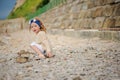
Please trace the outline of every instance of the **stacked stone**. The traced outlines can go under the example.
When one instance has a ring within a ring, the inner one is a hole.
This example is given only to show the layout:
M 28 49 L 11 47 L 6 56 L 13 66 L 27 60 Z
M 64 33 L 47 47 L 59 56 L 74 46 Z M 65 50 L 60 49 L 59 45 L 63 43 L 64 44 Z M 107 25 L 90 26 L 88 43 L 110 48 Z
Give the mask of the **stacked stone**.
M 120 0 L 66 0 L 66 3 L 62 4 L 59 6 L 53 9 L 52 9 L 45 13 L 40 16 L 41 18 L 44 22 L 47 27 L 48 25 L 48 29 L 50 28 L 54 29 L 58 28 L 56 29 L 78 29 L 76 30 L 81 29 L 93 29 L 110 28 L 120 28 Z
M 23 18 L 15 18 L 17 19 L 4 20 L 0 20 L 0 26 L 1 30 L 0 28 L 0 33 L 8 33 L 18 31 L 24 29 L 22 28 L 26 28 L 25 21 L 25 19 Z

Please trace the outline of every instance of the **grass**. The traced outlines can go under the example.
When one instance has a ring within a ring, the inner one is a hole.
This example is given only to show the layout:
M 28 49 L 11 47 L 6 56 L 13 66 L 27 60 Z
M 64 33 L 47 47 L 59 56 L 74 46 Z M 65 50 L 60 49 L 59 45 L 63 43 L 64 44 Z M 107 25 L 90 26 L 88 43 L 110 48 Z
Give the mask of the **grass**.
M 16 9 L 15 11 L 10 13 L 8 17 L 9 20 L 11 18 L 24 17 L 30 14 L 35 12 L 39 6 L 41 6 L 43 1 L 45 0 L 26 0 L 24 4 Z

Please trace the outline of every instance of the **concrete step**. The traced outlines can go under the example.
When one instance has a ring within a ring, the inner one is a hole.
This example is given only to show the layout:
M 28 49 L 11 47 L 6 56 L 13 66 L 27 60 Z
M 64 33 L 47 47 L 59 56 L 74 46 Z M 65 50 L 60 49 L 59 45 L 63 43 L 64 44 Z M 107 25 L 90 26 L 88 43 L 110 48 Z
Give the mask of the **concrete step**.
M 71 37 L 82 38 L 89 38 L 87 39 L 91 38 L 95 38 L 96 37 L 107 40 L 120 41 L 120 31 L 101 31 L 93 29 L 91 30 L 81 30 L 67 29 L 63 30 L 57 29 L 51 29 L 53 30 L 48 30 L 48 33 L 55 35 L 56 34 L 63 35 Z

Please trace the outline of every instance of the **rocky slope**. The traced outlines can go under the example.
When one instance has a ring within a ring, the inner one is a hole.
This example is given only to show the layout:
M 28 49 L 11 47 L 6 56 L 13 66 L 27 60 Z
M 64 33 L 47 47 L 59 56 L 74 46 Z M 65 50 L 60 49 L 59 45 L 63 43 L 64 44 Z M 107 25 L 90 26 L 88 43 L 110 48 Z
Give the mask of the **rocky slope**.
M 16 0 L 16 5 L 14 7 L 13 11 L 14 11 L 23 4 L 26 0 Z

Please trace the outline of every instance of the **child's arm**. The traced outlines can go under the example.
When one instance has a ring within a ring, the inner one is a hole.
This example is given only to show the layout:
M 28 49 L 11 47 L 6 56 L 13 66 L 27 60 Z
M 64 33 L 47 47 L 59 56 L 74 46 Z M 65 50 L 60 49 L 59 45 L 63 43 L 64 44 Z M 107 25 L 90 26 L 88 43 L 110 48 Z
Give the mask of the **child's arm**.
M 51 57 L 53 57 L 53 53 L 52 55 L 50 45 L 48 41 L 49 40 L 44 40 L 43 43 L 45 45 L 46 49 L 46 56 L 50 58 Z
M 42 31 L 38 34 L 38 38 L 37 36 L 38 40 L 37 38 L 36 41 L 38 44 L 41 43 L 45 46 L 46 52 L 48 54 L 45 54 L 49 57 L 52 57 L 53 56 L 51 52 L 51 48 L 46 34 L 44 31 Z

